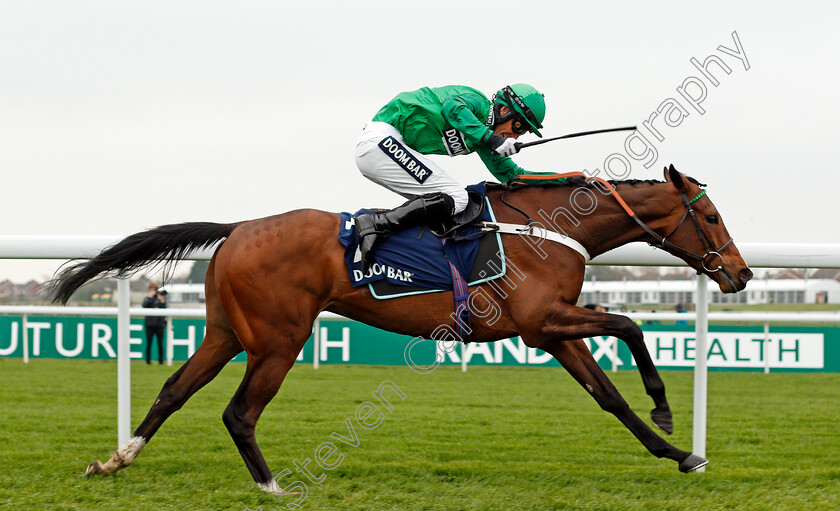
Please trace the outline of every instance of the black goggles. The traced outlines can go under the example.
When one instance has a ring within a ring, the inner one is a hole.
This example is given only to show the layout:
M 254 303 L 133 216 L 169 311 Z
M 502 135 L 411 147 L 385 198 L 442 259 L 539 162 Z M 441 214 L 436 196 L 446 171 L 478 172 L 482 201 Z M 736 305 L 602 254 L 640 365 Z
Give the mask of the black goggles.
M 503 90 L 504 96 L 507 103 L 513 114 L 513 120 L 512 127 L 518 134 L 523 134 L 531 130 L 531 126 L 519 113 L 513 106 L 515 104 L 531 124 L 538 129 L 542 127 L 532 110 L 528 107 L 520 97 L 514 92 L 510 86 L 506 86 Z

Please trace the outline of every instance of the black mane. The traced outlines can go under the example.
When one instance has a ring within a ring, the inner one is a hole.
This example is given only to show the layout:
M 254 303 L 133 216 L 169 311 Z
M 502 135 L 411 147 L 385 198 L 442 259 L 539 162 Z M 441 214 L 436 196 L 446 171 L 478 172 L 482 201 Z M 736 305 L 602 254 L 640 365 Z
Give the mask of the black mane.
M 518 182 L 514 184 L 506 183 L 508 184 L 489 181 L 485 184 L 488 190 L 500 189 L 505 190 L 515 190 L 523 188 L 538 187 L 584 187 L 591 188 L 595 184 L 591 181 L 587 181 L 581 177 L 574 176 L 566 178 L 563 182 L 551 181 L 535 181 L 528 183 Z M 636 179 L 631 179 L 627 180 L 607 180 L 612 186 L 625 185 L 633 186 L 640 185 L 646 185 L 663 184 L 667 181 L 651 179 L 644 180 Z M 705 187 L 706 185 L 689 176 L 684 176 L 692 183 L 701 187 Z

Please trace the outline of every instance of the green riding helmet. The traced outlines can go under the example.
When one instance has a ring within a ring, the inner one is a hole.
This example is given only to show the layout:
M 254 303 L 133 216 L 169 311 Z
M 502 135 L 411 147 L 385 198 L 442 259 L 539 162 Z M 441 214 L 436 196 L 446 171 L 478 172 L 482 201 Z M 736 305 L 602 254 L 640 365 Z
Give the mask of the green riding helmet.
M 521 134 L 530 131 L 542 138 L 542 134 L 537 130 L 542 127 L 542 122 L 545 116 L 545 106 L 544 95 L 530 85 L 521 83 L 507 86 L 498 91 L 493 97 L 494 126 L 507 121 L 511 118 L 515 119 L 512 125 L 514 131 Z M 508 114 L 501 116 L 501 106 L 505 106 L 509 108 Z

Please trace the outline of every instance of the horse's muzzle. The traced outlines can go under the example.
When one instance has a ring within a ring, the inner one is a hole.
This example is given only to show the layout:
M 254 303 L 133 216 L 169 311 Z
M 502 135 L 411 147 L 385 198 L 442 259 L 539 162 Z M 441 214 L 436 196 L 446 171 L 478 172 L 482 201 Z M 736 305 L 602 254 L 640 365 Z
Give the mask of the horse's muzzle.
M 753 278 L 753 272 L 748 268 L 744 268 L 740 270 L 738 275 L 741 283 L 745 285 Z

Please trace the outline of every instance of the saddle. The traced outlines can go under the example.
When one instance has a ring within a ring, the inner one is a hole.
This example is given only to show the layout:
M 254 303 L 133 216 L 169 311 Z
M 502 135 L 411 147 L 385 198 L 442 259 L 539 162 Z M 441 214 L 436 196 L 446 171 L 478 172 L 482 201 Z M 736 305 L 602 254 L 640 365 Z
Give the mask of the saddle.
M 503 249 L 500 234 L 484 231 L 480 237 L 474 263 L 466 280 L 468 286 L 478 285 L 504 276 L 505 268 Z M 369 283 L 369 288 L 374 297 L 382 300 L 420 294 L 445 291 L 448 289 L 431 289 L 421 286 L 397 285 L 386 279 Z M 460 227 L 456 226 L 456 232 Z M 461 224 L 466 226 L 471 224 Z
M 373 295 L 380 299 L 396 298 L 415 294 L 448 291 L 453 289 L 455 279 L 466 285 L 474 285 L 502 276 L 504 272 L 503 254 L 500 235 L 481 228 L 481 222 L 495 220 L 485 195 L 484 183 L 467 187 L 469 202 L 464 211 L 445 223 L 409 228 L 382 239 L 377 245 L 373 255 L 374 261 L 366 275 L 362 275 L 359 264 L 358 237 L 353 222 L 354 215 L 341 212 L 342 222 L 338 238 L 345 247 L 345 258 L 352 285 L 357 286 L 368 285 Z M 360 210 L 356 215 L 365 213 L 369 210 Z M 457 273 L 460 279 L 453 277 Z

